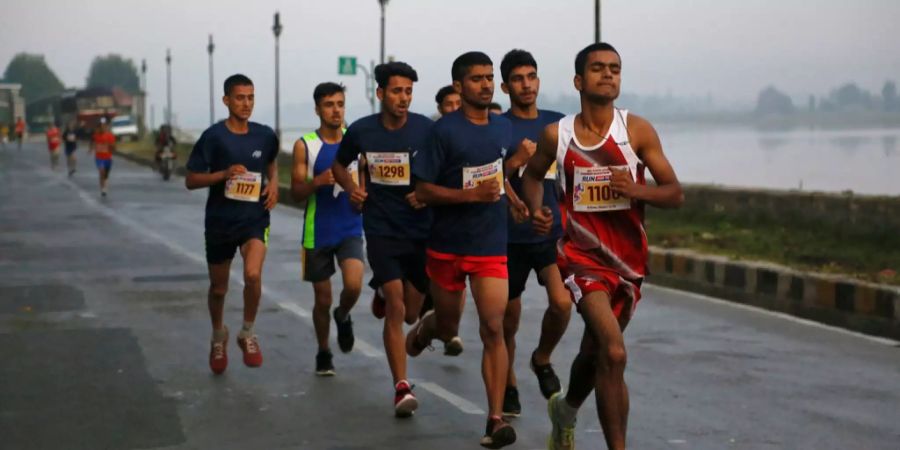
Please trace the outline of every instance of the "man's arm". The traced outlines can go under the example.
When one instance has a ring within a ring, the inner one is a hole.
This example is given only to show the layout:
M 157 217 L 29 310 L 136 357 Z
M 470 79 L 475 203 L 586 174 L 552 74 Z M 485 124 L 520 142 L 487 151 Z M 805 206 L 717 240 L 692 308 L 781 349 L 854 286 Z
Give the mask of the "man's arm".
M 664 153 L 657 133 L 648 121 L 639 116 L 632 115 L 630 123 L 631 127 L 631 139 L 636 153 L 649 170 L 656 182 L 656 186 L 637 184 L 634 180 L 632 175 L 626 171 L 616 171 L 612 174 L 610 186 L 612 190 L 632 199 L 643 201 L 651 205 L 662 208 L 678 208 L 684 203 L 683 191 L 674 171 Z
M 504 172 L 508 178 L 511 176 L 521 167 L 526 166 L 531 157 L 536 153 L 536 143 L 526 138 L 519 142 L 516 153 L 504 161 Z
M 544 128 L 535 153 L 529 160 L 522 178 L 522 194 L 523 200 L 531 214 L 533 227 L 538 234 L 547 234 L 552 227 L 553 221 L 552 211 L 548 208 L 543 206 L 544 187 L 543 182 L 547 172 L 556 158 L 558 134 L 558 123 L 551 123 Z
M 333 180 L 330 176 L 330 171 L 326 171 L 310 180 L 307 177 L 308 168 L 307 163 L 307 149 L 303 140 L 298 139 L 294 144 L 293 153 L 293 160 L 291 176 L 291 193 L 294 200 L 299 202 L 306 200 L 309 196 L 313 195 L 318 187 L 327 184 L 333 184 Z
M 415 195 L 419 202 L 429 205 L 452 204 L 483 202 L 491 203 L 499 200 L 501 196 L 499 183 L 495 180 L 486 181 L 473 189 L 456 189 L 444 187 L 433 183 L 417 180 L 415 187 Z
M 267 171 L 268 183 L 265 192 L 265 207 L 267 210 L 271 210 L 278 204 L 279 189 L 278 170 L 277 159 L 278 153 L 276 153 L 271 162 L 267 166 Z
M 201 173 L 188 171 L 185 180 L 185 187 L 190 190 L 208 187 L 216 184 L 221 183 L 230 178 L 229 173 L 233 171 L 232 175 L 239 172 L 233 170 L 236 166 L 246 169 L 241 165 L 236 165 L 226 170 L 209 173 Z

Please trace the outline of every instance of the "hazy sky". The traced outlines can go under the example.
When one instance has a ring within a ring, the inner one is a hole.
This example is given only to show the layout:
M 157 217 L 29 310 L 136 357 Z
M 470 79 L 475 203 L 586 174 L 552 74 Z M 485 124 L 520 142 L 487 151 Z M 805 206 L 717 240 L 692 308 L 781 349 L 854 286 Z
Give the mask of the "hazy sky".
M 280 10 L 284 27 L 281 42 L 282 125 L 286 127 L 310 124 L 311 92 L 316 83 L 330 79 L 348 85 L 349 118 L 368 113 L 362 77 L 337 76 L 337 55 L 355 55 L 362 63 L 379 57 L 379 9 L 377 0 L 144 0 L 90 0 L 86 1 L 30 0 L 4 3 L 0 17 L 0 63 L 3 69 L 17 51 L 41 53 L 67 86 L 83 86 L 93 56 L 116 52 L 137 61 L 148 60 L 147 87 L 159 124 L 165 99 L 165 49 L 172 48 L 173 108 L 183 126 L 200 127 L 208 124 L 207 34 L 215 35 L 216 116 L 223 117 L 226 111 L 219 100 L 222 80 L 228 75 L 239 71 L 253 78 L 257 89 L 256 120 L 271 123 L 274 116 L 274 38 L 271 31 L 274 10 Z M 752 103 L 760 89 L 771 83 L 799 99 L 811 94 L 822 95 L 843 82 L 854 81 L 876 93 L 887 79 L 900 80 L 900 1 L 894 0 L 603 0 L 603 39 L 616 46 L 624 58 L 623 90 L 634 94 L 713 95 L 718 104 Z M 543 97 L 572 93 L 573 55 L 593 39 L 593 0 L 391 0 L 387 8 L 387 53 L 414 66 L 419 74 L 413 109 L 430 115 L 434 110 L 433 95 L 439 87 L 449 83 L 451 61 L 464 50 L 483 50 L 494 59 L 497 72 L 497 99 L 508 105 L 499 88 L 499 61 L 511 47 L 531 50 L 539 64 Z

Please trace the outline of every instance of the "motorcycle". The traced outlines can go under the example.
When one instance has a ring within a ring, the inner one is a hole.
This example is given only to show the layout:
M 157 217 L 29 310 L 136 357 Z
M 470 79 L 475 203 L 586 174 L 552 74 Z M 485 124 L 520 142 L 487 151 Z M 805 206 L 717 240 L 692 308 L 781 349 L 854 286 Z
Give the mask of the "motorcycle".
M 168 181 L 174 171 L 176 156 L 171 145 L 167 145 L 162 148 L 159 159 L 159 171 L 162 176 L 163 180 Z

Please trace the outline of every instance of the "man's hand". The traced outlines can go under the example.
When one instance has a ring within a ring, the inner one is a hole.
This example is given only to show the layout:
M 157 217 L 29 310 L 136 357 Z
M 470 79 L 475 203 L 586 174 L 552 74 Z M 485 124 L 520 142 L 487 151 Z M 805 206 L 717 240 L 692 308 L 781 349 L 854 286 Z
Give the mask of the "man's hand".
M 225 180 L 228 180 L 232 178 L 237 175 L 242 174 L 247 172 L 246 166 L 239 164 L 234 164 L 225 170 Z
M 549 207 L 544 206 L 539 210 L 534 212 L 532 219 L 532 225 L 534 230 L 537 234 L 544 235 L 549 234 L 553 224 L 553 214 Z
M 500 184 L 494 179 L 492 179 L 479 184 L 476 188 L 472 189 L 471 200 L 473 202 L 480 202 L 491 203 L 499 201 L 501 194 Z
M 610 186 L 613 192 L 617 193 L 627 198 L 634 198 L 637 194 L 641 187 L 641 186 L 634 182 L 630 170 L 626 169 L 625 170 L 611 169 Z
M 265 199 L 264 205 L 267 210 L 271 210 L 277 205 L 278 201 L 279 193 L 278 186 L 274 183 L 269 182 L 267 185 L 264 193 Z
M 529 218 L 529 212 L 527 206 L 519 197 L 510 184 L 509 180 L 505 180 L 504 183 L 508 199 L 511 216 L 516 223 L 523 223 Z
M 417 210 L 425 207 L 426 205 L 425 203 L 419 202 L 416 196 L 415 191 L 411 191 L 413 192 L 408 193 L 405 197 L 407 201 L 413 209 Z
M 518 146 L 515 154 L 510 159 L 511 168 L 517 168 L 525 166 L 531 158 L 536 153 L 537 146 L 535 142 L 528 139 L 523 139 Z
M 315 177 L 312 182 L 314 187 L 318 188 L 319 187 L 327 185 L 335 185 L 335 179 L 332 172 L 332 169 L 328 169 Z
M 350 202 L 356 209 L 361 211 L 364 203 L 368 195 L 364 188 L 358 187 L 349 193 L 349 198 Z

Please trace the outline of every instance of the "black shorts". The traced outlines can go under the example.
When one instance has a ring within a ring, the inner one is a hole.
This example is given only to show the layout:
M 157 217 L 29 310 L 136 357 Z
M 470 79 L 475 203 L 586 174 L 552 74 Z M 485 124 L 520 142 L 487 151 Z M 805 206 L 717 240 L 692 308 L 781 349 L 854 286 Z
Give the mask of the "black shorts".
M 219 264 L 233 259 L 237 249 L 245 243 L 252 239 L 260 239 L 267 247 L 269 235 L 269 225 L 250 227 L 238 232 L 224 232 L 205 230 L 205 239 L 206 257 L 208 264 Z
M 345 239 L 335 246 L 329 246 L 313 249 L 302 248 L 302 262 L 303 270 L 302 277 L 304 281 L 313 282 L 313 283 L 329 279 L 336 271 L 334 262 L 335 258 L 340 263 L 349 258 L 356 259 L 363 262 L 362 237 L 350 237 Z
M 428 293 L 429 279 L 425 271 L 426 257 L 426 240 L 413 240 L 379 236 L 367 236 L 366 240 L 367 246 L 367 257 L 373 273 L 373 278 L 370 286 L 379 287 L 390 281 L 398 279 L 409 281 L 421 293 Z
M 538 277 L 538 282 L 544 286 L 544 282 L 540 276 L 540 271 L 551 265 L 556 264 L 557 256 L 556 241 L 552 240 L 543 242 L 526 244 L 516 243 L 508 243 L 507 259 L 509 294 L 509 299 L 519 298 L 524 290 L 528 279 L 529 273 L 533 270 Z

